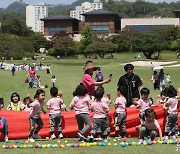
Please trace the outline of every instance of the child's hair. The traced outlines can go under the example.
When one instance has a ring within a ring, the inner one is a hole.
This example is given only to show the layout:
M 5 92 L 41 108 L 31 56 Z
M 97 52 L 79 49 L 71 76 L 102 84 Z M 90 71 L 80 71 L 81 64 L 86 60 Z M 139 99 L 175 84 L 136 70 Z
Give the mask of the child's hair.
M 154 101 L 152 97 L 148 98 L 150 99 L 153 104 L 154 102 Z
M 73 91 L 73 96 L 85 96 L 88 92 L 88 90 L 86 86 L 82 83 L 80 83 L 76 88 L 74 92 Z
M 34 94 L 34 99 L 36 99 L 40 94 L 45 93 L 45 91 L 41 89 L 38 89 L 36 92 L 35 96 Z
M 100 88 L 99 89 L 97 88 L 94 93 L 94 97 L 97 99 L 101 99 L 103 97 L 104 93 L 104 89 Z
M 102 86 L 98 86 L 96 90 L 101 90 L 105 93 L 104 87 Z
M 53 86 L 50 90 L 50 94 L 54 97 L 57 97 L 58 93 L 58 88 L 54 87 Z
M 166 93 L 163 91 L 161 91 L 160 96 L 166 96 Z
M 61 91 L 59 91 L 57 97 L 58 95 L 58 97 L 63 99 L 63 95 Z
M 166 96 L 170 97 L 174 97 L 177 96 L 177 91 L 172 85 L 168 85 L 170 86 L 166 87 L 165 92 L 166 90 Z
M 145 117 L 147 118 L 150 114 L 154 115 L 154 118 L 157 119 L 157 117 L 156 113 L 153 109 L 149 108 L 151 109 L 146 109 L 145 112 Z
M 16 96 L 18 97 L 18 101 L 20 101 L 20 95 L 18 93 L 14 92 L 15 93 L 12 93 L 10 98 L 12 103 L 13 101 L 13 97 L 17 97 Z
M 117 92 L 118 90 L 124 97 L 125 91 L 125 87 L 124 86 L 120 86 L 117 88 Z
M 40 78 L 39 74 L 38 76 L 37 74 L 37 78 Z
M 55 78 L 55 75 L 52 75 L 52 78 Z
M 143 95 L 150 94 L 150 90 L 147 88 L 142 88 L 140 92 L 142 96 Z
M 32 103 L 32 101 L 30 97 L 24 97 L 23 102 L 26 102 L 24 101 L 29 100 L 30 103 Z

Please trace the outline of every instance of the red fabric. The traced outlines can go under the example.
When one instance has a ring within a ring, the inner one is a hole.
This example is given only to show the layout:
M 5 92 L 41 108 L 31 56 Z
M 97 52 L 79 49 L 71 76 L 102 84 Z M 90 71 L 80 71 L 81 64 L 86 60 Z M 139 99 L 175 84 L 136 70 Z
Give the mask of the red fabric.
M 24 111 L 19 112 L 15 111 L 0 110 L 0 116 L 2 116 L 6 118 L 8 123 L 9 131 L 9 139 L 24 139 L 28 138 L 29 124 L 29 113 Z M 75 111 L 70 111 L 72 112 L 62 112 L 63 118 L 63 123 L 62 121 L 63 129 L 63 133 L 64 137 L 75 137 L 77 132 L 78 128 L 75 116 Z M 138 136 L 138 132 L 135 130 L 135 126 L 136 126 L 140 124 L 139 117 L 139 110 L 134 107 L 130 108 L 127 108 L 127 118 L 126 122 L 127 130 L 127 135 L 136 136 Z M 154 109 L 157 115 L 159 124 L 161 127 L 163 132 L 164 132 L 165 118 L 165 113 L 161 105 L 156 106 Z M 44 125 L 42 129 L 40 130 L 39 134 L 43 137 L 51 136 L 49 134 L 49 117 L 48 113 L 45 115 L 42 114 L 42 118 Z M 111 135 L 114 135 L 114 109 L 110 109 L 109 114 L 109 118 L 111 130 Z M 91 118 L 92 120 L 92 114 L 90 114 Z

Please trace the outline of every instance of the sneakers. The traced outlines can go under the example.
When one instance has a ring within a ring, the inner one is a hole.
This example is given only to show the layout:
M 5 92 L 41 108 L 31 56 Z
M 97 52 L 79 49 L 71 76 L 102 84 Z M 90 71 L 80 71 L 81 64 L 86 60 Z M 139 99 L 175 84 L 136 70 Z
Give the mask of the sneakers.
M 170 138 L 168 136 L 164 136 L 164 140 L 168 140 Z
M 8 137 L 6 135 L 4 139 L 5 139 L 5 142 L 8 142 Z
M 145 140 L 141 139 L 139 141 L 142 145 L 144 141 Z
M 50 138 L 51 140 L 56 139 L 56 138 L 55 134 L 52 134 Z
M 63 136 L 61 132 L 59 135 L 59 139 L 63 139 Z
M 79 132 L 78 131 L 77 135 L 80 139 L 85 140 L 86 140 L 86 137 L 82 134 Z
M 28 141 L 32 143 L 36 141 L 31 137 L 29 139 L 28 137 Z
M 94 141 L 94 137 L 91 135 L 89 139 L 89 142 L 93 142 Z
M 42 137 L 37 134 L 33 134 L 33 138 L 36 139 L 42 139 L 40 138 Z
M 177 137 L 173 135 L 172 137 L 171 135 L 171 139 L 175 140 L 176 138 Z

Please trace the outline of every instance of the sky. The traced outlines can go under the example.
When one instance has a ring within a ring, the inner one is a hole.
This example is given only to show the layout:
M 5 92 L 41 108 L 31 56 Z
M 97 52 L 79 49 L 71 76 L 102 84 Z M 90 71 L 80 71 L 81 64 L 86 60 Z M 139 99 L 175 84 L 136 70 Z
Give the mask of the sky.
M 22 1 L 28 4 L 37 4 L 41 2 L 45 2 L 49 4 L 72 4 L 70 3 L 77 1 L 75 0 L 24 0 Z M 17 0 L 0 0 L 0 8 L 5 8 L 10 4 L 16 1 L 19 1 Z M 146 0 L 144 1 L 154 2 L 152 3 L 163 2 L 168 2 L 166 3 L 172 2 L 176 2 L 180 0 Z M 131 1 L 136 1 L 134 0 L 128 0 Z

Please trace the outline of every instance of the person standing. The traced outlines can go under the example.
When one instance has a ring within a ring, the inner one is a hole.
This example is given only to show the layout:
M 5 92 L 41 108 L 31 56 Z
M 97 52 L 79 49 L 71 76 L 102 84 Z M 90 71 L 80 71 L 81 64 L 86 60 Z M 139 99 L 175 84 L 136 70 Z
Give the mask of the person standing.
M 88 90 L 88 94 L 92 96 L 95 90 L 95 86 L 100 86 L 106 83 L 109 83 L 111 81 L 111 77 L 110 77 L 107 79 L 100 82 L 95 82 L 93 78 L 92 79 L 93 72 L 97 70 L 99 68 L 94 65 L 93 61 L 87 61 L 85 65 L 84 71 L 85 71 L 82 79 L 82 83 L 86 86 Z
M 119 79 L 118 83 L 117 85 L 119 89 L 119 87 L 123 87 L 125 88 L 124 97 L 126 98 L 127 102 L 126 107 L 130 107 L 132 104 L 137 105 L 137 102 L 136 102 L 140 97 L 139 91 L 141 90 L 143 84 L 139 76 L 133 73 L 134 69 L 134 66 L 131 64 L 126 64 L 124 67 L 125 72 L 126 70 L 126 74 L 121 76 Z
M 27 79 L 29 76 L 29 88 L 33 88 L 34 83 L 36 76 L 36 69 L 35 71 L 34 66 L 32 66 L 30 70 L 28 72 Z
M 154 72 L 151 79 L 153 83 L 154 87 L 154 90 L 159 89 L 159 76 L 157 72 L 158 71 L 154 71 Z
M 99 66 L 98 71 L 99 72 L 97 72 L 95 77 L 96 81 L 96 82 L 100 82 L 103 81 L 103 73 L 101 72 L 101 68 Z
M 11 73 L 12 71 L 12 76 L 16 75 L 15 74 L 16 69 L 16 65 L 15 64 L 12 66 Z
M 163 91 L 164 83 L 164 70 L 162 68 L 159 73 L 159 77 L 160 87 L 160 91 Z

